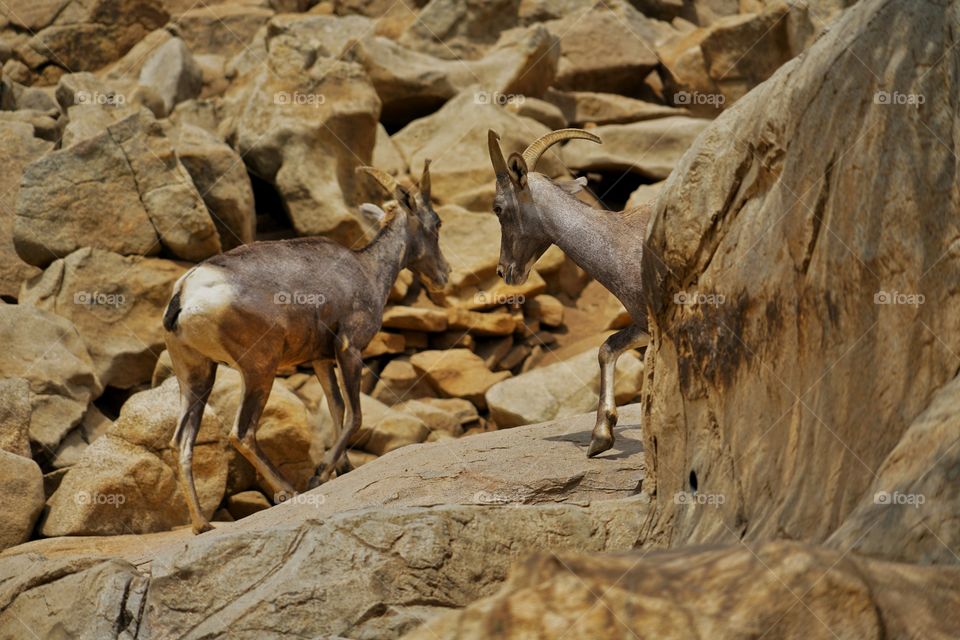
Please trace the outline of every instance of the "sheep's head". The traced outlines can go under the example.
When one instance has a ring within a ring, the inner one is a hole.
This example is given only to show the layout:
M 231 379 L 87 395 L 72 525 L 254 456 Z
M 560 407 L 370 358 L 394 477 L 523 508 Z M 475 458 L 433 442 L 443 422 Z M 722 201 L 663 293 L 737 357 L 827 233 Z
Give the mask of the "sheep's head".
M 430 192 L 430 176 L 429 172 L 430 160 L 425 160 L 423 172 L 418 187 L 412 190 L 401 186 L 391 175 L 372 167 L 359 167 L 357 171 L 363 171 L 371 175 L 396 201 L 406 226 L 408 245 L 408 260 L 406 266 L 419 276 L 432 291 L 439 291 L 447 284 L 450 268 L 439 247 L 439 232 L 442 221 L 433 209 Z M 383 210 L 371 204 L 363 204 L 363 208 L 377 217 L 387 218 Z
M 540 223 L 541 218 L 529 186 L 528 173 L 536 168 L 536 164 L 544 152 L 552 145 L 567 139 L 585 139 L 600 143 L 600 139 L 591 133 L 577 129 L 564 129 L 549 133 L 536 140 L 522 153 L 513 153 L 505 160 L 499 144 L 499 135 L 492 130 L 488 132 L 488 149 L 496 177 L 496 190 L 492 210 L 501 223 L 501 249 L 497 273 L 508 284 L 524 284 L 534 263 L 551 245 L 552 241 Z

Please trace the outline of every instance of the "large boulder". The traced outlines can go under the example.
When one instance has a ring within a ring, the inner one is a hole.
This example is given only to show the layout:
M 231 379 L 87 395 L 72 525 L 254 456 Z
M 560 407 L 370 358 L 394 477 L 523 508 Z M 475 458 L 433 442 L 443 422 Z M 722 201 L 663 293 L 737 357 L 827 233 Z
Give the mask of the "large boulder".
M 44 266 L 84 246 L 98 247 L 122 254 L 150 255 L 159 252 L 161 244 L 176 256 L 188 260 L 201 260 L 220 251 L 219 238 L 203 201 L 160 125 L 147 110 L 142 110 L 106 127 L 105 132 L 48 155 L 27 166 L 22 179 L 14 228 L 14 241 L 18 254 L 29 263 Z M 104 234 L 104 225 L 109 221 L 112 233 Z M 109 217 L 103 205 L 111 202 Z
M 28 540 L 33 530 L 34 525 L 43 508 L 45 500 L 43 482 L 43 475 L 38 465 L 30 458 L 0 449 L 0 551 Z
M 500 102 L 511 100 L 523 101 L 527 96 L 541 96 L 555 77 L 559 53 L 556 38 L 542 27 L 519 31 L 506 36 L 480 60 L 447 60 L 409 49 L 387 38 L 379 37 L 365 38 L 350 50 L 350 55 L 362 63 L 369 75 L 383 103 L 383 117 L 386 121 L 405 123 L 413 116 L 429 113 L 460 92 L 475 84 L 479 85 L 477 100 Z
M 323 39 L 317 43 L 291 25 L 279 22 L 269 33 L 266 63 L 234 85 L 228 97 L 234 117 L 230 126 L 229 140 L 253 172 L 276 186 L 295 229 L 300 235 L 324 235 L 349 245 L 363 241 L 369 231 L 367 225 L 354 209 L 375 188 L 356 174 L 356 167 L 370 162 L 376 138 L 381 102 L 361 65 L 332 59 Z
M 176 380 L 172 378 L 157 388 L 135 394 L 124 405 L 118 418 L 105 434 L 85 449 L 78 463 L 69 468 L 55 493 L 50 498 L 41 529 L 44 536 L 79 535 L 108 535 L 161 531 L 189 523 L 187 505 L 178 483 L 177 459 L 180 452 L 169 445 L 179 417 L 179 390 Z M 193 471 L 201 508 L 209 518 L 223 499 L 228 474 L 226 429 L 214 411 L 207 409 L 201 424 L 194 451 Z
M 634 172 L 647 179 L 662 180 L 669 176 L 679 159 L 711 121 L 682 115 L 621 125 L 608 125 L 596 127 L 590 131 L 602 138 L 603 144 L 574 141 L 563 147 L 563 160 L 573 171 L 608 171 L 620 174 L 626 171 Z
M 483 408 L 485 404 L 484 395 L 490 387 L 511 376 L 509 372 L 491 372 L 481 358 L 467 349 L 453 349 L 444 351 L 436 350 L 422 351 L 411 356 L 410 362 L 416 370 L 421 375 L 444 397 L 464 398 Z
M 487 48 L 497 43 L 500 33 L 517 25 L 520 0 L 431 0 L 420 12 L 416 19 L 399 38 L 400 43 L 413 49 L 451 60 L 469 60 L 481 57 Z
M 763 635 L 779 638 L 883 640 L 892 637 L 949 638 L 960 632 L 960 567 L 928 567 L 882 562 L 792 542 L 771 542 L 754 549 L 740 545 L 718 549 L 697 549 L 649 554 L 644 551 L 621 554 L 539 553 L 514 565 L 508 581 L 497 594 L 439 618 L 403 637 L 407 640 L 473 640 L 495 636 L 509 640 L 534 637 L 585 639 L 604 637 L 651 637 L 675 640 L 702 637 L 705 629 L 712 640 L 738 640 Z
M 563 418 L 596 409 L 599 398 L 600 371 L 597 357 L 598 349 L 591 349 L 567 360 L 532 370 L 497 383 L 487 391 L 485 397 L 491 418 L 500 428 L 513 427 Z M 624 403 L 636 397 L 642 388 L 643 376 L 643 366 L 638 356 L 628 351 L 619 358 L 615 374 L 615 393 L 617 403 Z
M 13 240 L 14 215 L 19 190 L 21 174 L 26 166 L 53 149 L 53 143 L 35 137 L 33 128 L 29 124 L 20 122 L 0 122 L 0 145 L 5 151 L 0 157 L 0 295 L 16 299 L 22 282 L 38 273 L 37 269 L 26 263 L 18 256 L 15 250 Z
M 151 88 L 163 102 L 164 114 L 169 114 L 177 103 L 199 96 L 203 85 L 203 80 L 201 68 L 194 59 L 189 49 L 182 39 L 174 37 L 159 46 L 145 61 L 140 71 L 139 84 Z
M 935 394 L 956 376 L 960 337 L 951 319 L 960 311 L 960 295 L 953 284 L 960 276 L 952 239 L 960 233 L 957 191 L 958 161 L 955 59 L 950 52 L 960 4 L 943 0 L 863 0 L 846 11 L 815 44 L 743 98 L 704 131 L 665 184 L 657 200 L 644 256 L 654 367 L 643 388 L 649 411 L 645 431 L 658 496 L 669 496 L 692 487 L 727 498 L 717 509 L 683 513 L 671 500 L 659 500 L 650 539 L 665 543 L 756 540 L 774 537 L 823 541 L 852 516 L 860 524 L 837 539 L 850 541 L 866 534 L 865 548 L 882 555 L 944 558 L 904 532 L 919 521 L 942 530 L 941 514 L 956 511 L 956 492 L 937 489 L 956 473 L 938 465 L 929 471 L 946 477 L 922 480 L 895 461 L 902 451 L 913 451 L 928 419 L 942 409 Z M 932 491 L 917 517 L 882 506 L 870 507 L 871 491 Z
M 18 377 L 28 380 L 30 387 L 30 440 L 51 453 L 67 433 L 79 423 L 91 401 L 100 395 L 102 387 L 96 375 L 93 363 L 81 336 L 70 321 L 53 313 L 24 305 L 0 305 L 0 344 L 4 344 L 4 357 L 0 359 L 0 377 Z
M 186 267 L 173 261 L 135 256 L 125 256 L 98 249 L 84 248 L 52 263 L 41 276 L 24 285 L 21 295 L 21 303 L 56 313 L 71 320 L 86 344 L 101 384 L 122 388 L 129 388 L 150 381 L 157 358 L 164 348 L 164 333 L 160 321 L 176 280 L 186 271 Z
M 30 390 L 29 382 L 22 378 L 10 377 L 12 378 L 0 378 L 0 449 L 25 457 L 31 457 L 31 451 L 29 437 L 29 432 L 31 417 Z
M 228 145 L 207 130 L 184 122 L 171 133 L 178 158 L 185 168 L 204 201 L 219 234 L 221 247 L 225 251 L 254 241 L 256 228 L 256 215 L 253 189 L 241 157 Z

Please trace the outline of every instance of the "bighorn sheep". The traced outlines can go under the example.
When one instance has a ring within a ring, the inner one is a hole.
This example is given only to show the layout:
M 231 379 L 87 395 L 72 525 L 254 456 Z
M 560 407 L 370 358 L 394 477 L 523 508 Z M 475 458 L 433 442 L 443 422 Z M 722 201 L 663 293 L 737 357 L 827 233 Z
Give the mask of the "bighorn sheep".
M 349 439 L 361 425 L 360 391 L 361 353 L 381 326 L 387 296 L 400 270 L 409 266 L 432 290 L 445 286 L 450 269 L 438 246 L 440 219 L 431 207 L 429 161 L 425 162 L 419 189 L 408 191 L 387 174 L 371 167 L 359 167 L 374 178 L 398 201 L 389 215 L 376 205 L 364 204 L 360 209 L 383 222 L 378 235 L 362 250 L 350 250 L 324 238 L 302 238 L 250 244 L 211 258 L 191 269 L 178 280 L 163 318 L 166 342 L 180 387 L 181 413 L 171 445 L 179 449 L 180 483 L 188 505 L 194 533 L 211 529 L 200 510 L 192 472 L 192 452 L 204 409 L 212 389 L 218 363 L 224 363 L 241 372 L 244 396 L 229 439 L 277 494 L 291 496 L 296 492 L 257 446 L 256 429 L 279 367 L 311 362 L 322 387 L 339 436 L 333 448 L 327 451 L 310 484 L 311 488 L 329 480 L 343 457 Z M 342 376 L 342 390 L 338 383 L 334 363 Z
M 506 161 L 499 144 L 499 137 L 493 130 L 488 133 L 489 153 L 496 176 L 496 192 L 492 209 L 499 219 L 502 231 L 500 259 L 497 273 L 509 284 L 521 284 L 525 282 L 534 263 L 552 244 L 556 244 L 578 265 L 608 289 L 622 302 L 632 319 L 632 324 L 607 338 L 599 350 L 601 376 L 599 407 L 588 453 L 591 457 L 612 448 L 617 415 L 614 391 L 614 373 L 617 360 L 624 351 L 644 343 L 647 336 L 646 312 L 641 281 L 641 261 L 644 236 L 650 212 L 649 204 L 619 213 L 593 208 L 572 196 L 582 188 L 583 179 L 559 183 L 533 170 L 542 154 L 552 145 L 567 139 L 584 139 L 602 143 L 598 137 L 586 131 L 575 129 L 563 129 L 546 134 L 531 144 L 522 154 L 513 153 Z

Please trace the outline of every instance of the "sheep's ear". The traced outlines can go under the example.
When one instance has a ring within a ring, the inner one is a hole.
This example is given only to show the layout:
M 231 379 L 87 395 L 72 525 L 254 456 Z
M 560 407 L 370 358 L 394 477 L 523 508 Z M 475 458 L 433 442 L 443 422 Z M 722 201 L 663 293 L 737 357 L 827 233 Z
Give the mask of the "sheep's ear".
M 375 222 L 381 223 L 386 219 L 387 215 L 385 211 L 380 207 L 371 203 L 364 203 L 359 206 L 359 210 Z
M 512 180 L 521 188 L 526 188 L 527 184 L 527 179 L 528 167 L 526 162 L 522 155 L 515 152 L 510 155 L 507 162 L 508 169 Z
M 587 184 L 587 177 L 580 177 L 573 180 L 560 180 L 555 183 L 565 192 L 571 195 L 575 195 L 583 190 L 583 189 Z

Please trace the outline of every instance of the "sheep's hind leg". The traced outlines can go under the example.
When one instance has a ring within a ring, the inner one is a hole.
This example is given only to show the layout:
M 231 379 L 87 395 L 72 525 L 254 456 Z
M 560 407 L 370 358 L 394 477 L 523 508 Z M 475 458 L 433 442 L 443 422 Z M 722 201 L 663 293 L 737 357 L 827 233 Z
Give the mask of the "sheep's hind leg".
M 315 360 L 312 364 L 316 375 L 324 393 L 334 426 L 334 442 L 338 441 L 344 427 L 343 423 L 345 410 L 344 402 L 336 372 L 334 360 Z M 320 484 L 320 476 L 323 471 L 324 465 L 319 465 L 309 484 L 309 488 L 314 488 Z M 337 469 L 338 475 L 351 470 L 347 457 L 343 456 L 341 463 Z
M 333 473 L 341 460 L 345 455 L 345 451 L 350 438 L 361 427 L 362 417 L 360 403 L 360 381 L 363 364 L 360 351 L 352 346 L 348 346 L 337 354 L 337 360 L 343 379 L 343 390 L 346 397 L 346 403 L 348 411 L 348 418 L 344 424 L 344 428 L 333 448 L 326 452 L 322 465 L 318 470 L 319 482 L 324 483 L 331 479 Z
M 647 333 L 638 325 L 631 325 L 609 337 L 600 348 L 598 356 L 600 368 L 600 393 L 596 424 L 593 430 L 587 457 L 593 457 L 608 450 L 613 446 L 615 437 L 613 431 L 617 423 L 617 409 L 615 399 L 614 377 L 617 360 L 627 350 L 646 342 Z
M 181 404 L 180 415 L 176 429 L 171 442 L 171 447 L 178 450 L 178 481 L 188 507 L 193 532 L 197 534 L 211 530 L 212 526 L 203 514 L 199 504 L 192 468 L 193 449 L 202 420 L 204 410 L 214 383 L 217 364 L 174 338 L 168 338 L 168 348 L 180 388 Z
M 281 502 L 296 495 L 296 491 L 269 460 L 259 446 L 256 439 L 256 431 L 258 423 L 269 396 L 273 381 L 272 375 L 254 379 L 245 374 L 243 378 L 243 399 L 233 428 L 230 435 L 231 442 L 235 447 L 253 466 L 269 486 L 273 494 L 274 502 Z

